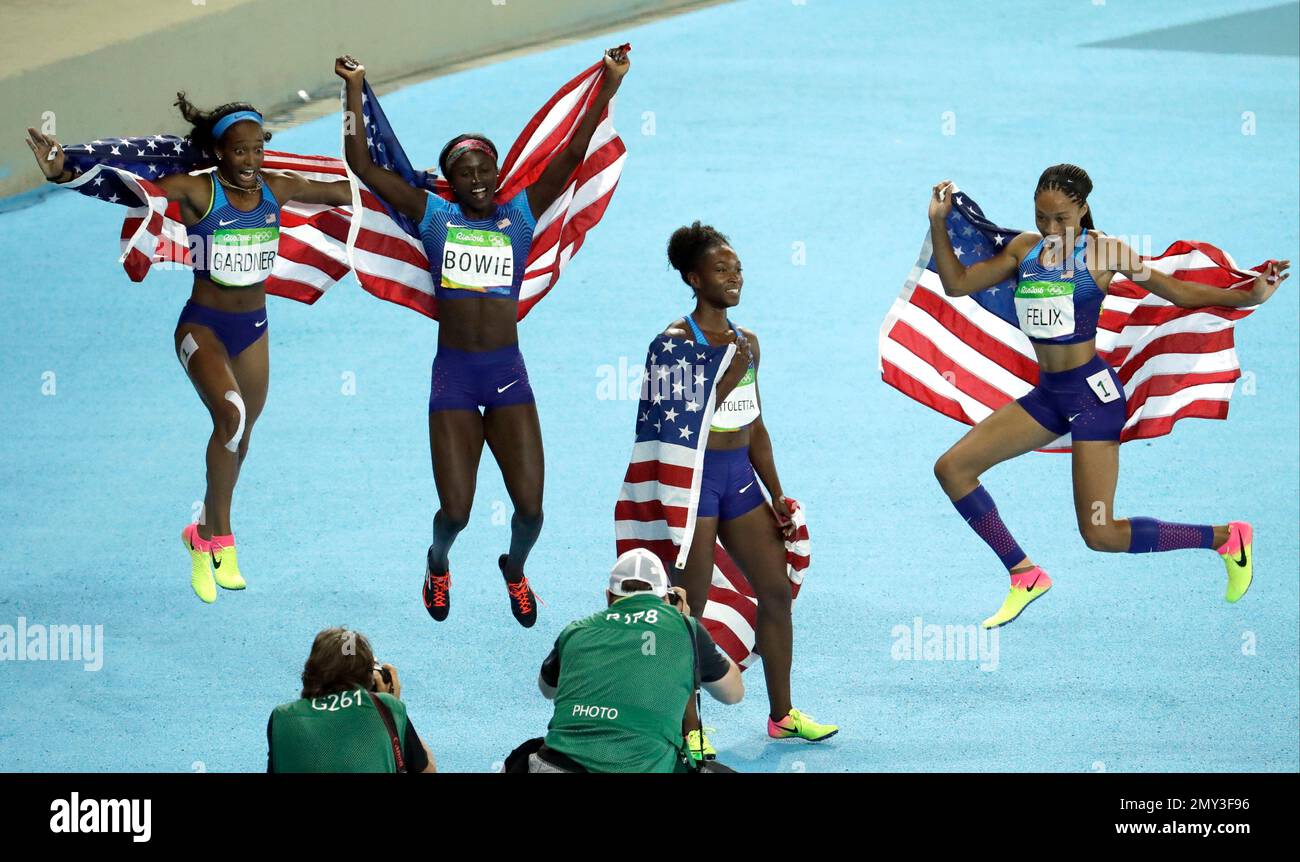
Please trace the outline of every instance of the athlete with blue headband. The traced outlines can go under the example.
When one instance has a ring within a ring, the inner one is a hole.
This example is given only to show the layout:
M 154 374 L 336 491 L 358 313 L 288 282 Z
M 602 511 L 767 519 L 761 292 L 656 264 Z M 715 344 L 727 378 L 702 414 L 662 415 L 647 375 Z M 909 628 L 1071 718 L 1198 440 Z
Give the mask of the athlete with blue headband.
M 434 477 L 440 505 L 433 522 L 433 544 L 428 548 L 422 596 L 427 611 L 436 622 L 449 614 L 451 577 L 448 556 L 453 542 L 468 523 L 481 453 L 486 441 L 496 459 L 514 508 L 509 551 L 498 558 L 514 618 L 526 628 L 536 623 L 536 601 L 523 568 L 541 531 L 544 463 L 539 418 L 517 335 L 518 300 L 537 219 L 554 203 L 581 162 L 603 112 L 630 67 L 625 52 L 616 49 L 605 54 L 603 82 L 565 148 L 552 159 L 536 180 L 509 200 L 496 201 L 499 168 L 497 147 L 482 135 L 462 134 L 449 141 L 440 152 L 439 167 L 456 199 L 450 202 L 372 162 L 360 121 L 345 136 L 345 153 L 350 169 L 385 203 L 417 223 L 432 274 L 439 314 L 438 345 L 432 369 L 428 427 Z M 346 83 L 346 115 L 361 118 L 365 67 L 350 56 L 337 58 L 335 71 Z
M 988 629 L 1009 623 L 1053 585 L 1049 576 L 1023 551 L 1004 524 L 989 493 L 980 485 L 979 476 L 994 465 L 1047 445 L 1066 433 L 1071 434 L 1075 509 L 1079 531 L 1090 549 L 1106 552 L 1147 553 L 1199 548 L 1217 551 L 1227 568 L 1226 601 L 1237 602 L 1252 583 L 1253 527 L 1242 520 L 1216 525 L 1170 523 L 1147 517 L 1115 518 L 1113 506 L 1119 467 L 1119 443 L 1127 418 L 1125 389 L 1117 374 L 1097 353 L 1095 337 L 1103 299 L 1116 273 L 1125 275 L 1151 293 L 1182 308 L 1255 306 L 1267 300 L 1287 276 L 1288 261 L 1275 262 L 1245 290 L 1228 290 L 1176 279 L 1152 269 L 1125 243 L 1096 232 L 1087 198 L 1093 187 L 1088 175 L 1078 166 L 1063 164 L 1048 168 L 1039 179 L 1034 198 L 1038 231 L 1019 234 L 996 256 L 968 267 L 959 261 L 944 222 L 952 206 L 952 185 L 948 180 L 935 185 L 929 206 L 935 266 L 948 296 L 964 296 L 1016 278 L 1014 299 L 1019 327 L 1030 340 L 1040 369 L 1038 385 L 1028 394 L 1001 407 L 976 425 L 935 463 L 935 476 L 959 513 L 997 555 L 1010 574 L 1010 589 L 1000 608 L 982 623 Z
M 231 518 L 232 495 L 249 448 L 250 435 L 266 401 L 269 376 L 268 325 L 263 284 L 274 267 L 278 251 L 281 201 L 347 207 L 351 202 L 349 182 L 312 181 L 294 172 L 262 170 L 263 145 L 272 136 L 263 129 L 262 116 L 246 103 L 231 103 L 209 111 L 199 110 L 180 92 L 175 104 L 192 127 L 185 144 L 202 154 L 197 172 L 170 174 L 154 182 L 178 206 L 195 266 L 192 293 L 179 318 L 173 339 L 178 358 L 210 414 L 214 426 L 206 448 L 206 486 L 203 518 L 183 529 L 182 540 L 191 559 L 191 588 L 206 604 L 215 601 L 218 587 L 235 591 L 247 586 L 238 564 Z M 30 145 L 49 181 L 70 181 L 62 149 L 54 139 L 29 129 Z

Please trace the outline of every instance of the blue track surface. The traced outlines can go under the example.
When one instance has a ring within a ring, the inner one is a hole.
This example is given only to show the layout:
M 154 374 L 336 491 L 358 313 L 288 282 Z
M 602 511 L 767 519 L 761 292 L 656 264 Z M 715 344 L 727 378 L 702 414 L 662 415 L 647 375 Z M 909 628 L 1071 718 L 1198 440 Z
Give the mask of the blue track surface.
M 689 292 L 667 268 L 662 249 L 672 228 L 699 217 L 729 233 L 746 266 L 747 292 L 735 319 L 762 335 L 765 415 L 787 491 L 807 502 L 815 563 L 796 611 L 795 704 L 844 730 L 824 747 L 768 744 L 759 671 L 742 706 L 704 708 L 722 758 L 745 770 L 1295 770 L 1297 766 L 1297 438 L 1297 280 L 1238 328 L 1238 348 L 1255 394 L 1236 393 L 1228 422 L 1184 421 L 1171 437 L 1124 446 L 1118 512 L 1197 522 L 1245 518 L 1256 524 L 1256 585 L 1238 606 L 1224 604 L 1222 564 L 1209 552 L 1112 557 L 1087 551 L 1074 528 L 1067 457 L 1032 455 L 996 469 L 984 479 L 1021 544 L 1052 571 L 1057 589 L 1001 635 L 997 670 L 983 673 L 972 661 L 894 661 L 895 625 L 975 623 L 998 605 L 1006 585 L 993 554 L 956 517 L 931 476 L 931 463 L 963 430 L 880 383 L 875 367 L 876 332 L 923 238 L 928 187 L 951 176 L 1000 224 L 1031 226 L 1033 185 L 1043 166 L 1069 160 L 1091 171 L 1098 224 L 1110 233 L 1212 240 L 1248 266 L 1269 257 L 1297 259 L 1297 53 L 1226 54 L 1081 46 L 1242 11 L 1238 3 L 1189 0 L 1166 12 L 1145 3 L 874 4 L 754 0 L 705 9 L 626 32 L 636 50 L 617 110 L 630 159 L 611 209 L 553 293 L 521 327 L 547 448 L 547 525 L 528 569 L 545 602 L 534 631 L 512 622 L 494 560 L 507 545 L 509 509 L 496 465 L 485 455 L 472 523 L 454 549 L 455 612 L 436 628 L 417 600 L 435 500 L 424 423 L 435 325 L 343 282 L 315 307 L 272 301 L 272 388 L 234 504 L 247 590 L 205 607 L 192 596 L 177 535 L 202 495 L 202 451 L 211 426 L 171 351 L 172 332 L 189 277 L 162 271 L 133 286 L 113 260 L 122 211 L 67 194 L 0 217 L 5 322 L 0 340 L 0 622 L 103 624 L 106 644 L 102 671 L 54 662 L 0 662 L 0 769 L 235 771 L 264 769 L 266 715 L 292 697 L 314 632 L 341 622 L 363 631 L 402 674 L 410 713 L 445 771 L 488 771 L 519 741 L 542 732 L 550 712 L 534 686 L 538 665 L 565 622 L 598 608 L 612 552 L 612 509 L 631 444 L 634 401 L 597 398 L 602 366 L 639 366 L 647 339 L 688 308 Z M 384 97 L 385 109 L 416 163 L 430 164 L 452 133 L 481 128 L 504 146 L 553 89 L 622 37 L 609 36 L 430 81 Z M 276 136 L 277 149 L 336 152 L 338 119 L 330 116 Z M 1242 135 L 1243 111 L 1256 113 L 1257 134 Z M 794 242 L 806 243 L 807 265 L 792 265 Z M 56 373 L 56 395 L 42 395 L 44 372 Z M 344 374 L 355 374 L 356 395 L 341 395 Z M 957 134 L 940 133 L 951 109 Z M 384 58 L 362 58 L 380 75 Z

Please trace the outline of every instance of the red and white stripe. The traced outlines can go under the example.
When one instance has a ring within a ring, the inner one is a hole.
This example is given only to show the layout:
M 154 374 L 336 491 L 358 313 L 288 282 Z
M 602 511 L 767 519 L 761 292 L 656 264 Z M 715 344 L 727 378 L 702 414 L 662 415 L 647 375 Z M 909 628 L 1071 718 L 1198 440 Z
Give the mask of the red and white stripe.
M 878 334 L 879 366 L 884 380 L 911 398 L 961 422 L 973 425 L 1006 403 L 1029 392 L 1038 380 L 1038 367 L 1029 339 L 1016 327 L 982 308 L 972 297 L 946 297 L 938 274 L 925 268 L 932 254 L 929 234 L 919 257 Z M 1097 352 L 1118 371 L 1128 402 L 1128 416 L 1121 441 L 1167 435 L 1178 420 L 1191 417 L 1225 419 L 1234 382 L 1241 375 L 1233 339 L 1233 324 L 1253 311 L 1248 308 L 1179 308 L 1128 279 L 1116 275 L 1103 302 L 1097 333 Z M 1246 289 L 1259 272 L 1241 271 L 1226 253 L 1206 243 L 1180 241 L 1147 262 L 1152 268 L 1177 279 L 1228 289 Z M 1071 438 L 1067 434 L 1046 447 L 1046 451 L 1069 451 Z
M 279 244 L 276 264 L 265 285 L 267 293 L 311 304 L 348 272 L 346 241 L 351 209 L 290 202 L 282 206 Z M 132 281 L 141 281 L 154 265 L 192 267 L 187 230 L 182 222 L 178 204 L 168 202 L 166 195 L 155 183 L 124 170 L 102 164 L 95 166 L 67 185 L 71 190 L 91 182 L 103 172 L 112 173 L 137 194 L 140 204 L 127 209 L 121 234 L 123 252 L 119 260 Z M 272 170 L 293 170 L 312 180 L 334 181 L 346 178 L 346 171 L 340 159 L 267 151 L 262 168 Z
M 520 292 L 517 318 L 522 319 L 551 289 L 569 261 L 580 248 L 587 232 L 602 218 L 618 182 L 626 157 L 626 147 L 612 126 L 613 102 L 607 105 L 580 164 L 555 202 L 538 218 Z M 353 200 L 361 217 L 355 219 L 348 241 L 349 262 L 363 288 L 374 295 L 438 319 L 429 262 L 421 241 L 402 230 L 375 195 L 353 174 Z M 565 148 L 596 97 L 604 77 L 603 63 L 597 63 L 566 84 L 530 121 L 512 147 L 500 171 L 500 182 L 495 201 L 505 202 L 536 181 L 554 157 Z M 447 183 L 437 181 L 438 194 L 449 200 L 453 199 Z
M 267 293 L 312 304 L 329 288 L 349 272 L 346 244 L 351 218 L 351 208 L 291 202 L 282 204 L 279 247 L 275 266 L 265 285 Z M 347 179 L 347 170 L 342 160 L 333 157 L 296 155 L 282 152 L 265 152 L 263 165 L 265 169 L 295 171 L 310 180 L 329 182 Z
M 636 443 L 615 510 L 616 553 L 642 547 L 656 554 L 671 573 L 675 566 L 684 566 L 694 528 L 704 447 L 696 448 L 651 441 Z M 715 546 L 712 580 L 702 618 L 714 641 L 742 668 L 748 668 L 755 660 L 757 600 L 749 582 L 719 542 Z M 793 539 L 786 542 L 787 571 L 793 596 L 797 596 L 810 560 L 809 536 L 803 509 L 795 500 L 789 500 L 796 529 Z

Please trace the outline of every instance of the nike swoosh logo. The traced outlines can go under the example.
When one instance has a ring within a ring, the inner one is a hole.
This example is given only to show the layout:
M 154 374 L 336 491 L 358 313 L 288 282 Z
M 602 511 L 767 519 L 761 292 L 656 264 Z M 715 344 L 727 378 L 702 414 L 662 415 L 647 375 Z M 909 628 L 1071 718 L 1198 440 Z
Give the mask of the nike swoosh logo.
M 255 327 L 259 328 L 263 326 L 267 323 L 267 318 L 262 321 L 254 324 L 256 326 Z
M 1246 564 L 1246 555 L 1243 542 L 1240 548 L 1238 557 L 1237 561 L 1237 565 L 1244 567 Z
M 497 394 L 503 393 L 507 389 L 514 385 L 519 381 L 517 379 L 503 387 L 497 387 Z
M 1074 420 L 1080 415 L 1082 414 L 1078 413 L 1077 413 L 1068 417 L 1068 422 L 1073 423 Z
M 220 559 L 216 555 L 212 555 L 212 561 L 214 569 L 220 568 L 221 563 Z
M 1025 587 L 1026 591 L 1032 591 L 1037 582 L 1041 575 L 1036 576 L 1034 581 L 1030 583 L 1027 587 Z
M 749 489 L 755 483 L 752 481 L 738 491 L 738 493 L 743 493 Z
M 219 220 L 219 226 L 227 226 L 235 223 L 235 220 L 226 221 L 222 220 Z

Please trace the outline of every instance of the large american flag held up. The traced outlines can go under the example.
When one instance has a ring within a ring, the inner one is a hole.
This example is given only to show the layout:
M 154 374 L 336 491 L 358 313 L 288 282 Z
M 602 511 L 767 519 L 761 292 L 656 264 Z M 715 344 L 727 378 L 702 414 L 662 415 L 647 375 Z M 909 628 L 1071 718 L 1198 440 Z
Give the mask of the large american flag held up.
M 605 109 L 584 156 L 559 198 L 537 220 L 518 303 L 518 319 L 522 319 L 556 282 L 566 264 L 580 248 L 586 234 L 602 218 L 618 182 L 627 150 L 612 126 L 613 99 Z M 414 222 L 389 207 L 352 174 L 353 183 L 354 218 L 347 243 L 349 261 L 363 288 L 376 296 L 438 319 L 431 268 Z M 513 145 L 501 167 L 495 202 L 505 202 L 537 180 L 553 158 L 565 148 L 599 91 L 605 75 L 603 62 L 598 62 L 564 85 L 533 117 Z M 415 171 L 400 145 L 369 83 L 364 88 L 362 113 L 370 156 L 375 164 L 393 171 L 412 184 L 450 200 L 454 199 L 449 185 L 430 171 Z
M 658 556 L 670 573 L 685 565 L 696 523 L 703 464 L 710 424 L 715 408 L 713 381 L 725 371 L 735 354 L 735 345 L 706 346 L 661 335 L 649 347 L 637 412 L 635 444 L 615 509 L 616 550 L 619 555 L 633 548 L 645 548 Z M 704 624 L 717 644 L 742 668 L 748 668 L 758 657 L 754 651 L 757 601 L 751 585 L 719 542 L 715 547 L 712 581 L 703 614 Z M 796 530 L 794 539 L 786 542 L 787 568 L 793 595 L 797 597 L 810 557 L 808 532 L 803 509 L 790 499 Z
M 123 252 L 120 260 L 132 281 L 141 281 L 156 262 L 174 266 L 192 266 L 187 232 L 181 220 L 178 204 L 170 204 L 155 181 L 170 174 L 197 170 L 200 158 L 188 140 L 167 134 L 135 138 L 107 138 L 64 147 L 66 165 L 81 174 L 62 186 L 94 198 L 128 207 L 121 234 Z M 311 304 L 348 272 L 345 246 L 351 209 L 282 201 L 280 239 L 275 267 L 265 286 L 267 293 Z M 292 170 L 314 180 L 333 181 L 347 178 L 342 161 L 336 158 L 266 151 L 262 168 L 273 170 Z
M 928 232 L 919 257 L 881 327 L 878 342 L 880 368 L 884 381 L 915 400 L 970 426 L 1010 401 L 1026 394 L 1037 382 L 1039 370 L 1029 339 L 1018 329 L 1014 307 L 1015 278 L 967 297 L 946 297 L 934 265 L 931 237 Z M 1233 326 L 1253 308 L 1179 308 L 1117 274 L 1104 298 L 1096 336 L 1097 353 L 1116 370 L 1127 396 L 1128 418 L 1120 441 L 1167 435 L 1178 420 L 1190 417 L 1222 419 L 1227 417 L 1229 399 L 1240 370 L 1234 345 Z M 1158 256 L 1146 259 L 1150 267 L 1175 278 L 1227 289 L 1245 289 L 1259 273 L 1240 270 L 1227 254 L 1207 243 L 1178 241 Z M 968 266 L 993 256 L 1021 232 L 994 226 L 970 197 L 956 190 L 946 227 L 959 260 Z M 1045 451 L 1070 451 L 1069 434 L 1047 446 Z

